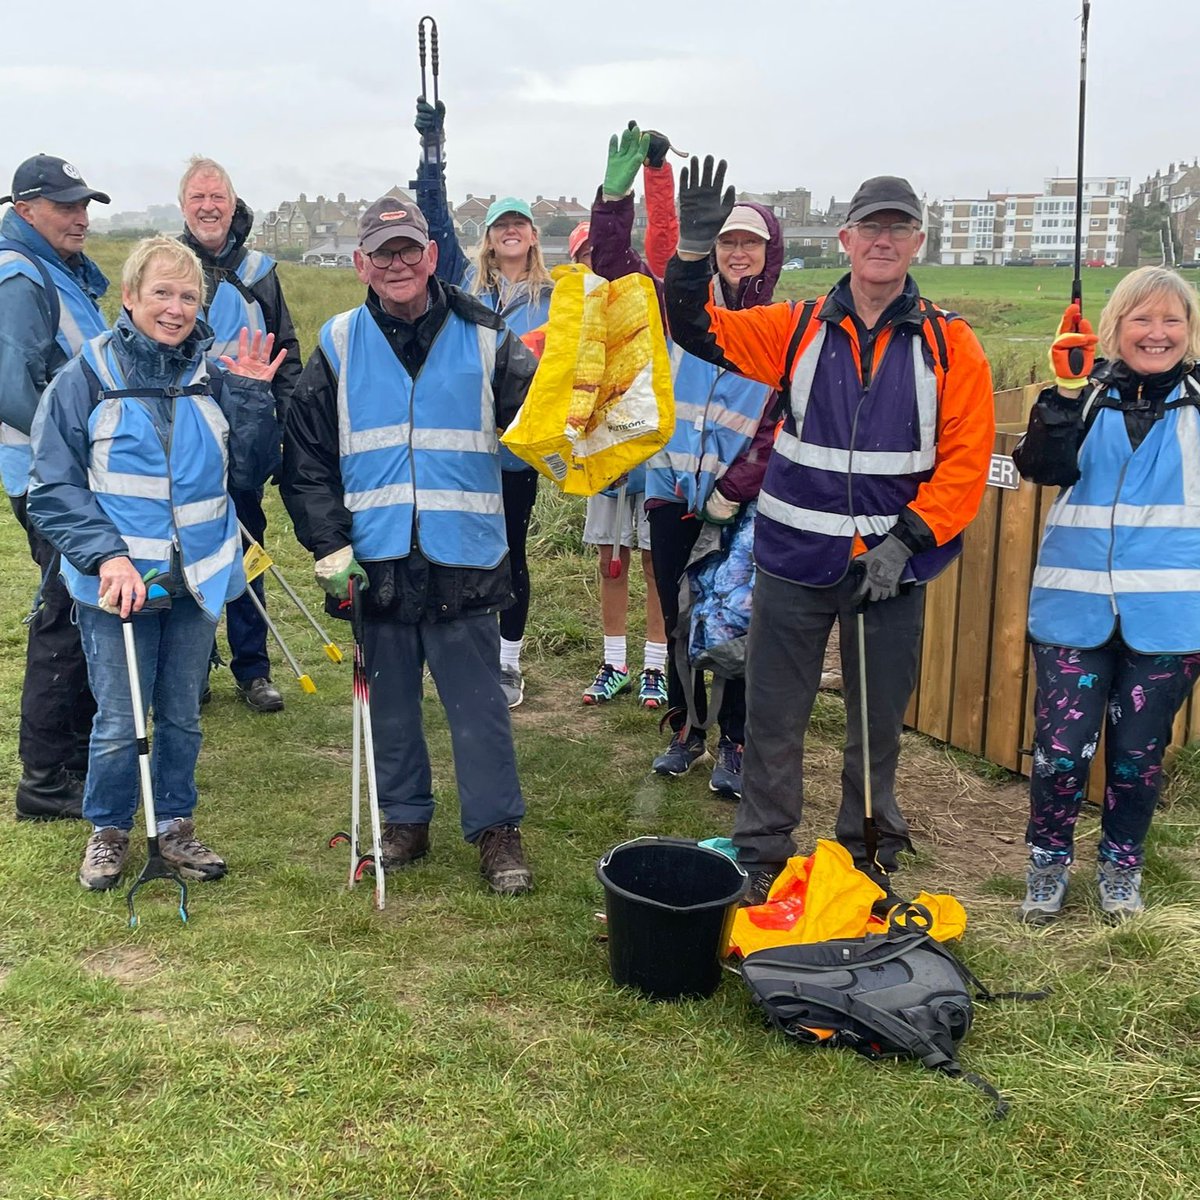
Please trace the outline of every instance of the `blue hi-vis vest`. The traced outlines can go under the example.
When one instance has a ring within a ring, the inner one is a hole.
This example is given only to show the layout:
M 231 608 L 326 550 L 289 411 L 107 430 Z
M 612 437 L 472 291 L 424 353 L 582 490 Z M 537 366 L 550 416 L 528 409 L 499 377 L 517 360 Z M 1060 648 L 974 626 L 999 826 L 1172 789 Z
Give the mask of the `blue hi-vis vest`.
M 676 422 L 670 441 L 647 462 L 646 497 L 685 503 L 690 512 L 701 513 L 718 480 L 750 446 L 773 392 L 769 386 L 721 369 L 673 346 L 671 355 Z
M 1167 401 L 1165 411 L 1135 451 L 1131 449 L 1122 411 L 1104 403 L 1117 395 L 1113 389 L 1087 403 L 1099 410 L 1081 445 L 1078 460 L 1080 480 L 1062 491 L 1051 508 L 1039 551 L 1030 600 L 1028 630 L 1033 641 L 1088 649 L 1108 642 L 1119 618 L 1121 639 L 1134 651 L 1147 654 L 1179 654 L 1200 650 L 1200 411 L 1200 386 L 1189 375 Z
M 153 568 L 165 575 L 170 571 L 173 548 L 177 547 L 187 589 L 215 624 L 226 601 L 240 595 L 246 588 L 236 514 L 227 495 L 228 423 L 209 391 L 207 366 L 203 356 L 190 377 L 180 380 L 174 400 L 171 430 L 166 449 L 140 398 L 127 388 L 108 333 L 86 343 L 81 355 L 101 383 L 98 400 L 89 417 L 88 487 L 124 540 L 136 569 L 144 575 Z M 99 579 L 76 570 L 64 557 L 61 574 L 74 600 L 98 608 Z M 162 389 L 148 388 L 139 393 L 148 399 L 163 395 Z
M 327 321 L 320 334 L 320 345 L 338 380 L 339 453 L 345 505 L 352 515 L 352 545 L 359 562 L 406 558 L 415 541 L 428 561 L 453 567 L 496 568 L 507 554 L 492 380 L 499 333 L 449 313 L 415 381 L 410 377 L 365 305 Z
M 0 282 L 19 274 L 29 277 L 39 287 L 46 287 L 46 278 L 37 263 L 41 263 L 58 295 L 58 323 L 55 340 L 64 357 L 62 366 L 77 354 L 87 340 L 102 333 L 107 327 L 104 317 L 93 300 L 83 291 L 74 275 L 59 260 L 33 259 L 34 250 L 18 251 L 4 248 L 0 253 Z M 0 422 L 0 475 L 5 491 L 11 496 L 23 495 L 27 491 L 31 459 L 29 435 Z
M 234 284 L 223 278 L 219 283 L 205 318 L 214 332 L 214 342 L 210 353 L 215 357 L 227 356 L 236 357 L 241 329 L 247 328 L 251 339 L 256 332 L 267 333 L 263 310 L 258 301 L 247 295 Z M 235 273 L 247 291 L 255 284 L 265 278 L 274 267 L 274 260 L 262 252 L 250 251 L 237 266 Z

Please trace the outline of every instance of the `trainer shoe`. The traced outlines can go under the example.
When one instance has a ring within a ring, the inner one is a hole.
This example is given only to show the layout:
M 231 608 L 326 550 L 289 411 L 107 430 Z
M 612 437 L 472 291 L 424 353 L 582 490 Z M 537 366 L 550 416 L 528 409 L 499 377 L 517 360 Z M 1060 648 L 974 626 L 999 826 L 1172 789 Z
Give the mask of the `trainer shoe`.
M 175 820 L 158 838 L 160 852 L 165 862 L 174 867 L 181 876 L 189 880 L 210 881 L 222 878 L 227 872 L 227 866 L 224 860 L 196 838 L 194 821 L 188 817 Z
M 592 684 L 583 692 L 582 700 L 585 705 L 594 705 L 607 702 L 619 695 L 631 690 L 631 677 L 627 668 L 622 669 L 604 662 L 600 668 Z
M 533 887 L 533 877 L 524 857 L 519 827 L 512 825 L 500 825 L 485 830 L 478 840 L 481 859 L 480 869 L 492 890 L 502 895 L 520 895 L 530 892 Z
M 284 698 L 268 677 L 257 677 L 246 681 L 238 681 L 237 686 L 239 694 L 253 710 L 264 713 L 281 711 L 284 707 Z
M 709 786 L 711 791 L 725 798 L 737 802 L 741 797 L 741 785 L 743 746 L 722 735 L 718 743 L 715 766 L 711 776 Z
M 1017 918 L 1027 924 L 1037 925 L 1048 924 L 1060 915 L 1065 899 L 1069 881 L 1069 872 L 1067 860 L 1057 856 L 1040 866 L 1037 857 L 1031 856 L 1027 870 L 1027 889 L 1025 898 L 1017 911 Z
M 429 826 L 425 823 L 409 823 L 387 822 L 382 826 L 381 847 L 383 870 L 387 872 L 407 867 L 427 855 L 430 849 Z
M 62 766 L 43 769 L 25 768 L 16 790 L 16 815 L 18 820 L 31 820 L 82 819 L 83 780 Z
M 1144 904 L 1140 892 L 1143 871 L 1138 867 L 1125 868 L 1107 860 L 1101 860 L 1098 865 L 1097 879 L 1100 907 L 1105 915 L 1118 921 L 1135 916 L 1144 911 Z
M 515 709 L 523 702 L 524 694 L 524 682 L 522 673 L 519 667 L 501 665 L 501 686 L 508 709 Z
M 652 761 L 652 769 L 655 773 L 666 776 L 677 777 L 687 773 L 695 763 L 706 755 L 706 745 L 704 733 L 693 729 L 685 737 L 682 730 L 676 732 L 665 750 Z
M 664 672 L 658 669 L 646 667 L 640 674 L 638 700 L 641 707 L 649 709 L 658 709 L 665 708 L 667 704 L 667 688 Z
M 111 889 L 118 881 L 123 869 L 129 846 L 129 832 L 113 827 L 104 827 L 93 832 L 88 840 L 78 876 L 80 884 L 86 889 L 99 891 Z
M 748 868 L 749 884 L 740 904 L 741 907 L 751 907 L 766 903 L 772 886 L 782 869 L 782 865 L 766 865 L 755 868 Z

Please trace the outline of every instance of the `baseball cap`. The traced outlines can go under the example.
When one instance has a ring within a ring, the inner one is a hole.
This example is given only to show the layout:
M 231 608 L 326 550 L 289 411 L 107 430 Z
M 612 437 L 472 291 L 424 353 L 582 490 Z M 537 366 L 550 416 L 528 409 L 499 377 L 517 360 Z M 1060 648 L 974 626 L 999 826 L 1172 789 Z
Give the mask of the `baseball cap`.
M 365 253 L 370 253 L 394 238 L 408 238 L 425 248 L 430 242 L 427 222 L 423 214 L 415 204 L 386 194 L 370 205 L 359 219 L 359 248 Z
M 848 226 L 874 213 L 888 210 L 897 211 L 911 217 L 920 225 L 922 218 L 922 206 L 909 182 L 904 178 L 892 176 L 877 176 L 866 180 L 860 186 L 851 200 L 846 221 Z
M 764 218 L 760 212 L 748 205 L 735 205 L 719 233 L 743 231 L 755 234 L 765 241 L 770 241 L 770 234 Z
M 576 225 L 570 234 L 568 240 L 568 249 L 569 257 L 574 260 L 578 252 L 590 237 L 590 221 L 583 221 Z
M 64 159 L 40 153 L 19 164 L 14 174 L 11 194 L 0 198 L 0 203 L 35 199 L 40 197 L 63 203 L 94 199 L 105 204 L 112 203 L 109 195 L 88 187 L 77 169 Z
M 485 228 L 489 228 L 497 220 L 507 213 L 515 213 L 533 222 L 532 212 L 529 204 L 522 199 L 510 196 L 498 199 L 489 206 L 485 218 Z

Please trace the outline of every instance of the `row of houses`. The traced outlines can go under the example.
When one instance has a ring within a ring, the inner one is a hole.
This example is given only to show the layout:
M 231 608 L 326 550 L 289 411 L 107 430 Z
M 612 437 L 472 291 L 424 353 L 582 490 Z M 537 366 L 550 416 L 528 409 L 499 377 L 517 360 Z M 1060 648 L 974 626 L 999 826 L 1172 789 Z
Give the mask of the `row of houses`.
M 1178 251 L 1178 265 L 1200 264 L 1200 159 L 1194 159 L 1192 164 L 1171 162 L 1166 170 L 1158 170 L 1153 177 L 1148 176 L 1134 194 L 1134 204 L 1143 208 L 1162 204 L 1165 209 Z

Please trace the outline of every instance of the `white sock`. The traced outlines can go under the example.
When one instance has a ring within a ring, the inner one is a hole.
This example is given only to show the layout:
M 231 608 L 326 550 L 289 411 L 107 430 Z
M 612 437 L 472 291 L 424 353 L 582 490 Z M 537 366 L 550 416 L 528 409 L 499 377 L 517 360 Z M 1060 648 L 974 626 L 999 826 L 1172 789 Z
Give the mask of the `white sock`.
M 606 634 L 603 638 L 604 648 L 604 660 L 605 664 L 627 671 L 627 639 L 625 635 L 611 637 Z
M 646 640 L 644 647 L 644 668 L 665 671 L 668 646 L 667 643 L 659 643 Z
M 514 641 L 510 641 L 501 637 L 500 642 L 500 665 L 520 670 L 520 657 L 523 645 L 523 638 Z

